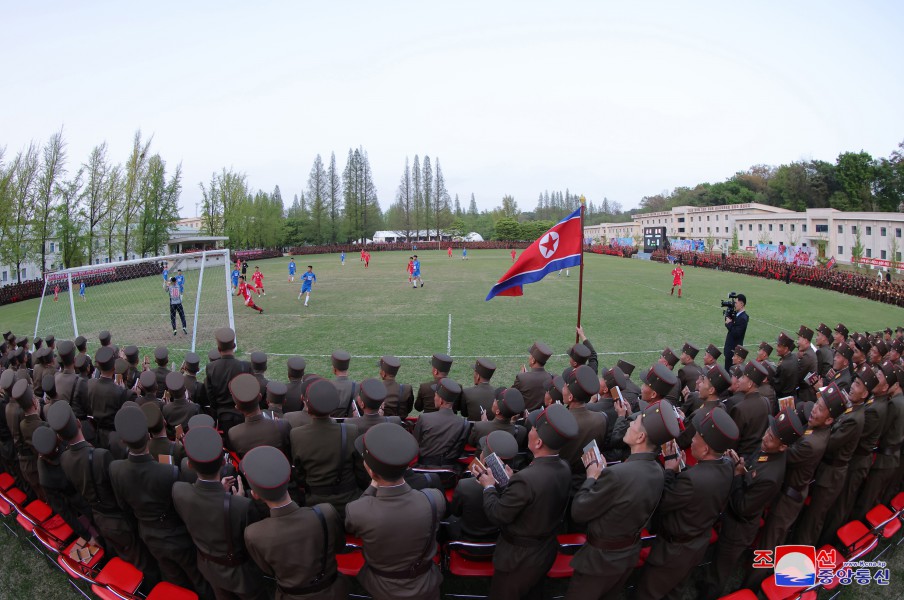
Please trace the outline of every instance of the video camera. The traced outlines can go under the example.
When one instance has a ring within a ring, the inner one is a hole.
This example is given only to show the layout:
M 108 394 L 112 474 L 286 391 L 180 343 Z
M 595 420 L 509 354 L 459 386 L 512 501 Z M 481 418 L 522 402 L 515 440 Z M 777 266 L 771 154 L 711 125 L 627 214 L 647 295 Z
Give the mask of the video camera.
M 732 320 L 736 317 L 736 313 L 734 300 L 738 297 L 738 292 L 730 292 L 728 295 L 728 299 L 720 301 L 720 305 L 723 309 L 723 316 Z

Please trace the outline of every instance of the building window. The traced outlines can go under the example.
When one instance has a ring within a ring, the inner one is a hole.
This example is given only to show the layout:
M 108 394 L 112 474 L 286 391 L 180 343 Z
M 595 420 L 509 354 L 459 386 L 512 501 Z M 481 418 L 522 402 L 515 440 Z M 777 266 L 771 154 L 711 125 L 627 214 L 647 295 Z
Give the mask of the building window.
M 8 280 L 8 272 L 4 270 L 3 272 L 2 270 L 2 281 L 5 282 Z
M 900 228 L 896 228 L 895 233 L 896 231 L 896 236 L 897 238 L 901 238 L 902 236 L 902 229 Z
M 768 224 L 768 229 L 769 231 L 773 231 L 773 224 L 769 223 L 771 224 Z
M 809 227 L 805 224 L 802 224 L 802 232 L 807 232 L 807 227 Z M 827 229 L 826 230 L 827 232 Z
M 758 230 L 761 231 L 763 230 L 763 226 L 761 222 L 759 225 L 758 223 Z
M 707 227 L 707 231 L 708 233 L 711 232 L 711 227 Z
M 50 242 L 50 252 L 54 252 L 55 250 L 55 244 L 54 242 Z
M 901 252 L 897 252 L 896 254 L 896 258 L 895 260 L 899 262 L 902 260 L 902 256 Z
M 844 247 L 842 246 L 838 246 L 838 255 L 843 255 L 844 253 Z
M 26 268 L 23 268 L 21 271 L 21 279 L 27 279 L 27 272 Z
M 851 233 L 853 234 L 857 234 L 857 227 L 856 225 L 852 225 L 851 228 Z
M 784 231 L 784 224 L 779 224 L 779 231 Z
M 753 246 L 753 240 L 748 240 L 748 246 Z
M 838 232 L 839 234 L 843 234 L 843 225 L 838 225 Z
M 679 223 L 683 223 L 685 222 L 685 218 L 683 217 L 678 217 L 678 221 Z
M 790 227 L 790 231 L 795 231 L 795 224 L 791 224 Z
M 886 260 L 887 259 L 887 255 L 886 250 L 881 250 L 880 253 L 880 257 L 882 260 Z
M 752 231 L 753 230 L 753 226 L 754 225 L 750 224 L 748 226 L 748 231 Z
M 743 225 L 739 225 L 739 231 L 742 231 L 743 229 Z
M 867 226 L 866 229 L 866 235 L 872 235 L 872 228 L 871 226 Z
M 871 256 L 872 258 L 872 253 L 871 249 L 867 248 L 866 251 L 866 257 L 870 258 Z
M 883 238 L 884 237 L 887 235 L 887 231 L 885 227 L 881 227 L 880 230 L 880 234 Z
M 707 221 L 710 221 L 710 217 L 711 216 L 707 215 Z
M 828 226 L 827 224 L 823 225 L 818 225 L 818 223 L 815 227 L 816 233 L 827 233 L 828 231 Z

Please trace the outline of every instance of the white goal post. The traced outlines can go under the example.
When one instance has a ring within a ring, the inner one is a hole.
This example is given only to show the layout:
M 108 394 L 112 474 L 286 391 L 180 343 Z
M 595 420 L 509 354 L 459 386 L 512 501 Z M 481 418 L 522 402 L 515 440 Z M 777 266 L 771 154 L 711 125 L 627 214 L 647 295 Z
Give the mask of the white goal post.
M 132 344 L 144 349 L 165 345 L 177 350 L 194 352 L 199 343 L 207 347 L 214 343 L 214 331 L 222 326 L 235 329 L 232 301 L 230 250 L 225 249 L 166 255 L 65 269 L 45 275 L 43 292 L 39 304 L 34 333 L 35 338 L 52 334 L 59 339 L 73 339 L 79 335 L 96 342 L 99 331 L 108 330 L 119 347 Z M 163 276 L 164 268 L 168 279 L 183 273 L 181 312 L 170 308 L 170 298 Z M 185 332 L 182 323 L 183 314 L 185 318 Z

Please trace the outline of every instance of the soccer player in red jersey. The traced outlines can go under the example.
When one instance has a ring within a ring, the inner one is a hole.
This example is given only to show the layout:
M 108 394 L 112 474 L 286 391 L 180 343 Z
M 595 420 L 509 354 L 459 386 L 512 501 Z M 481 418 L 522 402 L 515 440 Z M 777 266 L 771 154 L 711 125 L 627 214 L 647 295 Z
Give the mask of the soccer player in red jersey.
M 678 287 L 678 298 L 682 297 L 682 284 L 684 273 L 680 263 L 677 263 L 675 267 L 672 271 L 673 281 L 672 287 L 670 295 L 674 295 L 674 291 L 676 286 Z
M 365 268 L 369 268 L 370 253 L 368 252 L 364 252 L 364 256 Z
M 516 259 L 516 251 L 513 249 L 512 248 L 510 255 L 511 253 L 512 262 L 514 263 Z
M 451 259 L 452 257 L 452 248 L 450 245 L 447 249 L 448 258 Z
M 260 297 L 261 293 L 266 296 L 263 285 L 263 273 L 260 271 L 258 266 L 255 266 L 255 270 L 252 275 L 252 280 L 255 286 L 258 290 L 258 296 Z
M 411 284 L 412 283 L 413 263 L 413 257 L 409 257 L 409 260 L 407 266 L 408 279 L 408 283 Z
M 244 299 L 244 304 L 252 309 L 257 310 L 259 314 L 263 314 L 263 309 L 255 304 L 252 298 L 251 292 L 255 290 L 254 286 L 246 283 L 244 276 L 240 276 L 240 280 L 239 285 L 236 291 L 236 295 L 241 295 Z

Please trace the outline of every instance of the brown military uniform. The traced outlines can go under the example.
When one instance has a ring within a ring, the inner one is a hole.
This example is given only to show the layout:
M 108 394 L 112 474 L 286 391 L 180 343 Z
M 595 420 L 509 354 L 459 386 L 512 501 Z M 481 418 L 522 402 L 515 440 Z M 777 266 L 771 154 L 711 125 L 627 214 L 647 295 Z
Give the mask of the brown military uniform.
M 338 376 L 330 382 L 335 386 L 339 393 L 339 406 L 330 415 L 334 417 L 349 417 L 354 416 L 354 410 L 353 406 L 355 397 L 359 388 L 358 383 L 345 376 Z
M 355 453 L 355 440 L 359 434 L 356 425 L 334 422 L 328 418 L 321 417 L 313 419 L 312 423 L 292 429 L 290 437 L 291 441 L 291 455 L 299 480 L 304 482 L 306 505 L 311 506 L 324 502 L 332 503 L 341 517 L 345 517 L 345 505 L 362 495 L 357 483 L 359 479 L 366 483 L 367 477 Z
M 412 387 L 409 385 L 399 384 L 394 377 L 388 377 L 382 380 L 386 388 L 386 397 L 384 401 L 384 416 L 396 416 L 404 420 L 411 412 L 414 401 L 412 395 Z M 432 395 L 430 400 L 432 406 Z
M 516 377 L 512 387 L 520 391 L 524 398 L 525 406 L 527 410 L 533 410 L 542 406 L 547 385 L 552 379 L 553 375 L 547 371 L 542 367 L 535 367 L 523 373 L 519 373 Z
M 353 425 L 358 428 L 358 435 L 364 435 L 368 429 L 380 423 L 392 423 L 401 425 L 401 419 L 396 416 L 381 416 L 378 414 L 368 414 L 366 413 L 358 417 L 345 420 L 345 423 Z
M 444 408 L 433 412 L 422 414 L 419 418 L 412 433 L 420 448 L 418 463 L 427 466 L 437 466 L 454 464 L 461 453 L 470 431 L 471 424 L 468 420 L 454 414 L 450 408 Z
M 768 418 L 770 414 L 770 408 L 766 400 L 757 390 L 747 394 L 729 410 L 729 414 L 738 426 L 740 438 L 738 442 L 737 451 L 738 456 L 743 457 L 747 460 L 758 450 L 764 433 L 768 425 Z
M 522 450 L 526 449 L 528 430 L 526 427 L 515 424 L 505 418 L 500 419 L 494 419 L 487 421 L 480 421 L 473 423 L 468 440 L 468 444 L 476 447 L 480 439 L 497 430 L 505 431 L 512 434 L 518 444 L 519 449 Z
M 799 370 L 797 354 L 793 350 L 781 358 L 776 370 L 776 374 L 774 386 L 776 395 L 779 398 L 790 396 L 794 396 L 798 384 L 799 376 Z
M 233 356 L 222 356 L 221 358 L 207 365 L 205 381 L 205 392 L 214 416 L 218 423 L 218 427 L 225 435 L 231 427 L 243 421 L 243 416 L 236 410 L 233 399 L 228 386 L 234 377 L 242 373 L 251 373 L 251 364 L 245 361 L 239 361 Z
M 229 446 L 241 457 L 254 448 L 265 445 L 274 447 L 280 450 L 288 457 L 290 448 L 289 439 L 290 424 L 283 420 L 274 420 L 266 418 L 261 414 L 246 416 L 244 423 L 238 424 L 231 428 L 228 433 Z
M 133 397 L 133 392 L 117 386 L 112 379 L 104 377 L 88 381 L 86 394 L 97 432 L 97 446 L 104 448 L 109 448 L 109 435 L 114 429 L 114 418 L 117 412 L 121 408 L 123 403 Z
M 797 396 L 798 402 L 816 402 L 816 391 L 805 380 L 808 373 L 818 373 L 818 366 L 816 354 L 812 346 L 799 353 L 798 370 L 798 391 Z
M 482 382 L 474 386 L 463 389 L 460 407 L 461 415 L 473 422 L 481 421 L 481 407 L 490 417 L 492 412 L 492 405 L 495 398 L 495 391 L 492 385 L 487 382 Z
M 434 404 L 434 397 L 435 393 L 432 386 L 438 383 L 441 378 L 437 378 L 436 380 L 422 383 L 420 384 L 415 401 L 414 408 L 424 414 L 435 412 L 437 409 Z
M 591 411 L 582 403 L 574 402 L 568 408 L 578 425 L 578 436 L 568 441 L 559 451 L 559 457 L 569 464 L 572 473 L 571 494 L 575 493 L 585 480 L 585 468 L 581 459 L 583 448 L 594 439 L 601 451 L 606 447 L 608 428 L 608 419 L 605 414 Z

